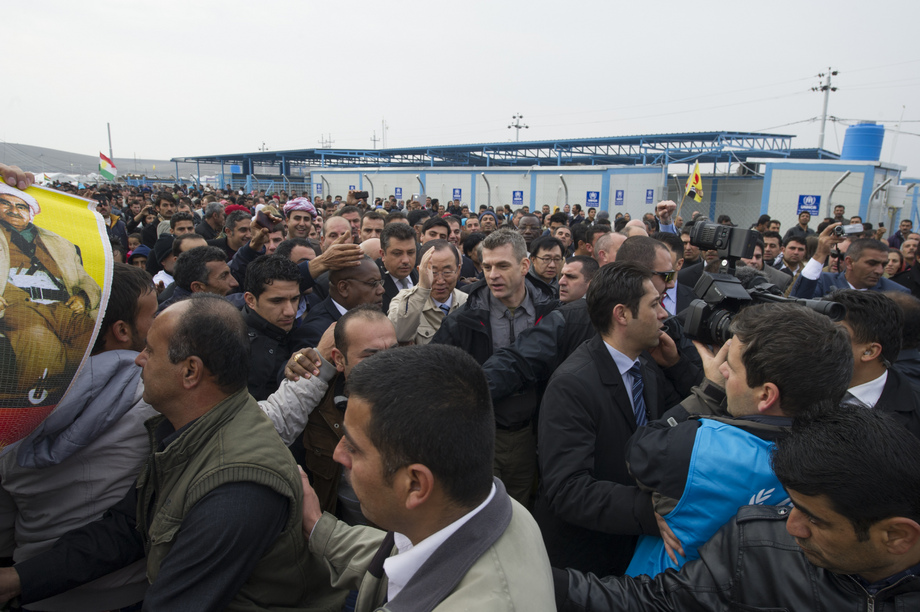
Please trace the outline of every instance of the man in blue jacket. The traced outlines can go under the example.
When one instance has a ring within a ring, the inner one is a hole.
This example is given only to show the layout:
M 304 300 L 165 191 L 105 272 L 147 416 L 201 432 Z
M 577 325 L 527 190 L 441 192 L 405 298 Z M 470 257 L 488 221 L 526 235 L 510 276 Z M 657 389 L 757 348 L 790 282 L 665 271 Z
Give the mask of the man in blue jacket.
M 875 239 L 858 239 L 852 242 L 846 252 L 843 271 L 836 273 L 822 272 L 823 265 L 830 253 L 832 245 L 842 242 L 846 238 L 834 235 L 834 229 L 841 224 L 831 224 L 820 235 L 817 249 L 813 257 L 805 265 L 791 293 L 792 297 L 811 299 L 820 298 L 837 289 L 847 289 L 885 291 L 909 291 L 904 287 L 883 277 L 889 247 L 884 243 Z
M 849 334 L 825 316 L 796 304 L 758 304 L 743 309 L 731 322 L 732 339 L 715 356 L 699 344 L 707 380 L 682 405 L 684 410 L 693 409 L 694 416 L 682 421 L 676 409 L 639 430 L 631 437 L 625 453 L 630 470 L 641 488 L 652 491 L 654 507 L 681 544 L 686 557 L 676 557 L 660 536 L 642 535 L 626 574 L 653 576 L 699 557 L 697 550 L 744 505 L 787 505 L 790 500 L 771 469 L 770 458 L 775 439 L 790 427 L 794 418 L 827 397 L 839 402 L 846 391 L 852 373 Z

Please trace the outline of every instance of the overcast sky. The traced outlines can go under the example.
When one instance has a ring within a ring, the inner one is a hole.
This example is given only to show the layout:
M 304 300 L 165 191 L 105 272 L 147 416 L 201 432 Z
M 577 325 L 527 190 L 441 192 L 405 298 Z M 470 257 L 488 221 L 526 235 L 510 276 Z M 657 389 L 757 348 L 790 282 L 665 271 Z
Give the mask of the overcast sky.
M 839 152 L 847 124 L 860 120 L 884 121 L 887 129 L 882 159 L 908 167 L 907 175 L 920 177 L 920 47 L 912 38 L 920 13 L 917 0 L 722 2 L 527 1 L 453 2 L 170 0 L 135 2 L 120 0 L 32 0 L 4 6 L 6 78 L 0 139 L 86 154 L 107 151 L 106 123 L 111 122 L 114 153 L 119 157 L 159 158 L 254 151 L 264 144 L 271 150 L 319 147 L 320 139 L 331 134 L 334 148 L 373 148 L 372 135 L 380 136 L 386 118 L 388 146 L 513 141 L 512 114 L 524 114 L 521 140 L 535 140 L 717 130 L 794 134 L 793 147 L 817 147 L 823 94 L 808 91 L 829 66 L 838 71 L 827 114 L 841 120 L 827 123 L 825 148 Z

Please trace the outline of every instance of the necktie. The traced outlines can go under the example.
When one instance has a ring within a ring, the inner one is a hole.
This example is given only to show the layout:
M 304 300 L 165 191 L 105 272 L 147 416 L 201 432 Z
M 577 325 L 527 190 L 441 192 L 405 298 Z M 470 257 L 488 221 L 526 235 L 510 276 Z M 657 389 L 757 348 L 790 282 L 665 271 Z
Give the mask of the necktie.
M 450 307 L 445 304 L 440 304 L 439 307 L 443 312 L 445 316 L 445 317 L 449 314 L 450 308 Z
M 400 279 L 399 284 L 400 284 L 400 288 L 404 290 L 409 288 L 407 278 L 402 278 L 404 279 Z
M 632 392 L 633 406 L 637 427 L 645 426 L 648 422 L 645 403 L 643 395 L 644 386 L 642 378 L 640 363 L 637 360 L 629 370 L 629 372 L 632 377 Z

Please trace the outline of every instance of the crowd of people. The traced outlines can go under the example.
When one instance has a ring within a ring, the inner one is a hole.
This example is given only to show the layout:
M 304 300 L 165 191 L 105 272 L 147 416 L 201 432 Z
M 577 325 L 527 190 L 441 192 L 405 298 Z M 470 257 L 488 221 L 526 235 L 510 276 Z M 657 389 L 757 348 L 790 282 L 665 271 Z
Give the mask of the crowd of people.
M 0 568 L 0 596 L 30 610 L 556 610 L 912 609 L 920 604 L 920 272 L 909 219 L 890 238 L 839 207 L 813 231 L 806 212 L 782 235 L 779 221 L 764 215 L 753 225 L 754 253 L 734 263 L 693 243 L 694 228 L 711 221 L 696 213 L 680 219 L 675 202 L 662 201 L 640 219 L 590 208 L 479 208 L 427 198 L 368 202 L 359 191 L 332 197 L 176 187 L 159 191 L 101 184 L 79 193 L 96 201 L 115 255 L 111 290 L 91 355 L 51 418 L 0 456 L 0 531 L 8 567 Z M 772 295 L 727 317 L 724 342 L 704 343 L 689 334 L 696 282 L 732 268 L 739 282 Z M 23 190 L 33 179 L 26 173 L 0 165 L 3 180 Z M 825 301 L 843 314 L 831 317 L 803 300 Z

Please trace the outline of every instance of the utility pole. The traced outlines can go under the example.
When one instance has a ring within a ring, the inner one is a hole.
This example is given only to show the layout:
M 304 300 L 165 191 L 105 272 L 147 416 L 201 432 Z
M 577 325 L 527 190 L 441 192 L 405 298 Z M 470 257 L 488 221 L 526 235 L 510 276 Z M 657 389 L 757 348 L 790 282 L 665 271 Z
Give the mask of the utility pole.
M 373 135 L 371 139 L 373 143 L 374 149 L 378 148 L 376 143 L 382 139 L 376 137 L 376 132 L 374 129 Z
M 387 137 L 388 125 L 386 122 L 385 118 L 382 118 L 382 148 L 385 149 L 387 148 Z
M 516 131 L 516 141 L 519 142 L 519 135 L 520 129 L 527 129 L 530 127 L 521 123 L 523 116 L 519 113 L 512 117 L 515 123 L 508 125 L 508 129 L 514 128 Z
M 831 77 L 837 75 L 839 71 L 833 70 L 829 67 L 827 73 L 820 73 L 816 76 L 820 78 L 826 78 L 825 82 L 811 88 L 812 91 L 820 92 L 824 92 L 823 108 L 821 118 L 821 125 L 819 135 L 818 149 L 822 149 L 824 145 L 825 131 L 829 98 L 829 93 L 837 90 L 837 88 L 831 86 Z
M 263 141 L 261 146 L 259 149 L 259 151 L 264 152 L 268 150 L 268 147 L 267 147 L 265 142 Z
M 110 123 L 107 123 L 108 138 L 109 150 L 109 158 L 114 164 L 114 156 L 112 150 L 111 134 Z
M 321 139 L 318 141 L 321 146 L 321 148 L 325 149 L 330 147 L 335 142 L 331 138 L 331 132 L 325 139 L 321 133 Z

